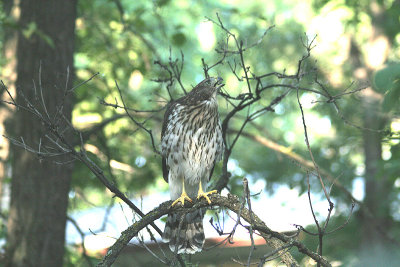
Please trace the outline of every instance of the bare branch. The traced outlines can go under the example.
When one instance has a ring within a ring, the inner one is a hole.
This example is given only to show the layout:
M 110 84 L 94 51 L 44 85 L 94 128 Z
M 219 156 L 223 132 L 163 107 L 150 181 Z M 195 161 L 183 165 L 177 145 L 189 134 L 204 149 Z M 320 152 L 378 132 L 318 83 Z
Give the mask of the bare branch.
M 68 216 L 67 215 L 67 220 L 71 222 L 72 224 L 78 232 L 81 238 L 82 256 L 86 261 L 88 265 L 88 266 L 93 267 L 94 265 L 91 260 L 87 254 L 87 253 L 85 245 L 84 239 L 86 235 L 85 234 L 79 226 L 78 224 L 72 217 Z
M 40 152 L 27 144 L 23 141 L 23 137 L 21 142 L 13 138 L 7 137 L 13 144 L 23 147 L 26 150 L 37 155 L 40 158 L 56 157 L 62 155 L 69 154 L 73 159 L 77 159 L 87 166 L 90 171 L 112 192 L 123 201 L 142 218 L 145 214 L 135 205 L 112 183 L 106 178 L 102 170 L 88 157 L 84 148 L 82 134 L 69 124 L 68 125 L 80 139 L 81 145 L 80 151 L 75 150 L 75 144 L 69 140 L 67 140 L 60 129 L 59 125 L 57 124 L 47 116 L 43 116 L 41 112 L 20 92 L 21 97 L 24 101 L 24 104 L 10 102 L 11 105 L 15 105 L 16 107 L 24 110 L 34 115 L 46 128 L 49 132 L 44 136 L 54 145 L 53 147 L 43 146 L 41 140 L 39 140 L 40 148 Z M 153 223 L 150 225 L 162 236 L 162 231 Z M 62 107 L 58 107 L 58 110 L 62 110 Z M 71 93 L 71 90 L 67 91 Z
M 171 212 L 182 212 L 187 213 L 202 208 L 214 206 L 224 207 L 238 214 L 242 205 L 240 201 L 235 197 L 231 195 L 224 197 L 217 194 L 213 194 L 209 197 L 213 204 L 209 205 L 206 200 L 197 201 L 192 205 L 188 203 L 188 207 L 180 207 L 176 206 L 171 208 L 172 201 L 168 201 L 161 204 L 159 206 L 148 213 L 141 219 L 123 231 L 120 237 L 109 250 L 104 258 L 97 266 L 111 266 L 127 243 L 143 229 L 150 223 Z M 304 246 L 301 242 L 277 232 L 273 231 L 265 225 L 265 223 L 255 214 L 244 207 L 241 213 L 241 217 L 250 224 L 252 220 L 253 215 L 253 229 L 257 231 L 268 240 L 274 240 L 273 248 L 281 250 L 282 247 L 288 244 L 291 246 L 296 247 L 301 253 L 305 254 L 323 266 L 331 266 L 329 262 L 314 252 Z M 289 266 L 299 266 L 297 262 L 293 260 L 291 262 L 286 258 L 285 263 Z
M 116 86 L 117 88 L 126 113 L 131 120 L 132 121 L 139 127 L 149 134 L 151 141 L 151 142 L 153 149 L 154 152 L 160 155 L 160 151 L 156 148 L 154 138 L 152 132 L 152 130 L 150 130 L 145 127 L 144 127 L 143 123 L 138 122 L 136 119 L 134 119 L 132 115 L 131 115 L 126 107 L 123 95 L 121 90 L 118 85 L 117 81 L 115 81 Z
M 244 194 L 248 205 L 248 209 L 250 214 L 250 221 L 249 232 L 250 236 L 251 244 L 250 252 L 249 253 L 247 262 L 247 266 L 250 266 L 252 255 L 253 252 L 255 248 L 255 245 L 253 235 L 253 229 L 252 225 L 254 221 L 253 214 L 251 207 L 250 192 L 248 184 L 248 181 L 245 177 L 243 180 Z

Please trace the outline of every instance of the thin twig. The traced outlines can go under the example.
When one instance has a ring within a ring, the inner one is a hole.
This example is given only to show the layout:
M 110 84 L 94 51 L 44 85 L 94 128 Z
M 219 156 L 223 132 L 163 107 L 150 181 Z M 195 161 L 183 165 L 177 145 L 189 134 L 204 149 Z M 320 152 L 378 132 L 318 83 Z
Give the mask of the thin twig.
M 280 248 L 286 244 L 291 244 L 301 252 L 307 255 L 323 266 L 331 266 L 330 263 L 316 253 L 308 249 L 300 242 L 283 234 L 273 231 L 265 225 L 265 223 L 255 214 L 244 207 L 242 208 L 242 203 L 238 199 L 230 197 L 224 197 L 217 194 L 213 194 L 209 197 L 212 203 L 211 206 L 217 206 L 226 208 L 237 214 L 241 211 L 240 217 L 249 223 L 252 221 L 251 216 L 253 216 L 253 229 L 267 236 L 269 236 L 268 239 L 278 241 L 272 249 L 276 249 Z M 121 235 L 111 248 L 103 259 L 97 266 L 111 266 L 122 250 L 130 239 L 137 235 L 138 232 L 151 222 L 170 212 L 179 212 L 188 213 L 206 207 L 210 206 L 206 200 L 202 199 L 202 200 L 194 202 L 193 206 L 185 207 L 180 207 L 176 206 L 171 208 L 172 201 L 167 201 L 161 204 L 156 208 L 151 211 L 134 224 L 128 227 Z M 295 262 L 290 263 L 286 262 L 289 266 L 293 263 L 295 267 L 299 265 Z

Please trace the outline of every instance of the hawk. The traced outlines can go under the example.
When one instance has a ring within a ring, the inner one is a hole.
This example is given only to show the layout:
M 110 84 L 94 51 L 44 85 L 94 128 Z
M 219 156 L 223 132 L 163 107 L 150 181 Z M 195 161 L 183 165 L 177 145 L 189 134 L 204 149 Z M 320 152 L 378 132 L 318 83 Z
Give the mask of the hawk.
M 216 193 L 216 189 L 207 193 L 207 183 L 212 175 L 215 164 L 221 159 L 224 146 L 219 118 L 217 101 L 216 97 L 219 90 L 223 85 L 221 78 L 214 78 L 210 77 L 202 81 L 186 95 L 170 103 L 167 107 L 164 117 L 161 136 L 161 144 L 163 177 L 169 184 L 170 196 L 173 201 L 172 207 L 180 202 L 183 206 L 186 199 L 189 203 L 195 198 L 199 199 L 203 197 L 210 203 L 209 194 Z M 173 213 L 168 215 L 163 236 L 164 242 L 168 242 L 172 252 L 191 254 L 201 251 L 205 240 L 203 225 L 204 209 L 200 209 L 193 212 L 184 214 L 180 230 L 179 226 L 182 216 Z

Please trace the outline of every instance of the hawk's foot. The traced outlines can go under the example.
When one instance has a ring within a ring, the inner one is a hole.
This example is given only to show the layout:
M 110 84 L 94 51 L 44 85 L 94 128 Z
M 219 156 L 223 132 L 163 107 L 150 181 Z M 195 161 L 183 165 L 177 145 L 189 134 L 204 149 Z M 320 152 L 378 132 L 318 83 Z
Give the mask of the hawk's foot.
M 211 201 L 208 196 L 209 195 L 216 193 L 217 193 L 217 190 L 213 190 L 208 192 L 204 192 L 201 187 L 201 186 L 200 184 L 199 189 L 197 199 L 200 199 L 202 197 L 206 199 L 209 205 L 210 203 L 211 205 Z
M 184 205 L 184 201 L 187 200 L 190 202 L 192 202 L 192 201 L 186 193 L 187 192 L 183 191 L 180 197 L 173 202 L 171 206 L 172 207 L 176 205 L 176 204 L 180 202 L 182 205 L 183 207 Z

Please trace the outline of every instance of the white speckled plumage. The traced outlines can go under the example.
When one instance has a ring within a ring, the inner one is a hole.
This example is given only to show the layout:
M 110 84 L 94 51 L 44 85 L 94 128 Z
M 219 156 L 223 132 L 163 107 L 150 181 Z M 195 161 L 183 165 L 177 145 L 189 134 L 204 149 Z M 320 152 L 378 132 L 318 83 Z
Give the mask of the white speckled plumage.
M 171 199 L 174 200 L 181 196 L 183 180 L 186 192 L 191 199 L 195 199 L 198 192 L 200 181 L 203 191 L 207 191 L 207 183 L 212 174 L 215 163 L 221 159 L 223 148 L 222 133 L 218 115 L 217 92 L 221 86 L 220 79 L 208 78 L 195 87 L 189 94 L 169 104 L 165 114 L 161 141 L 163 161 L 163 174 L 169 185 Z M 163 236 L 164 241 L 168 242 L 172 251 L 177 247 L 177 252 L 192 254 L 201 250 L 204 242 L 204 232 L 202 222 L 205 210 L 200 210 L 185 215 L 179 234 L 178 229 L 180 219 L 177 214 L 169 214 Z

